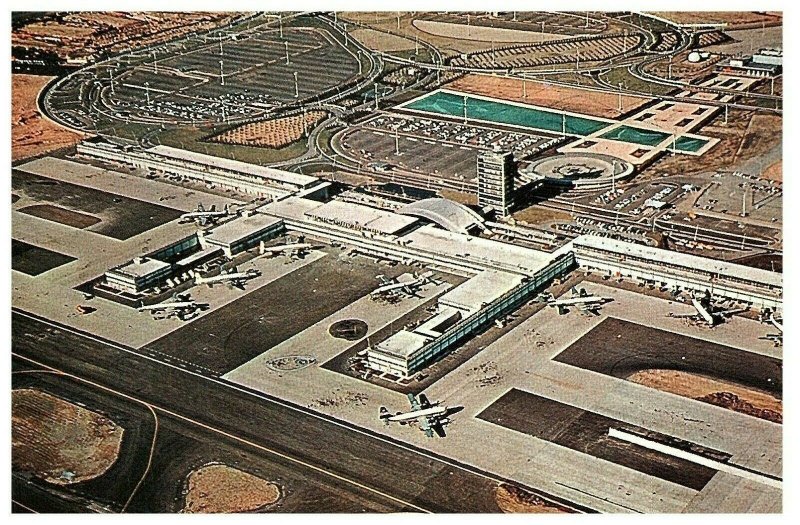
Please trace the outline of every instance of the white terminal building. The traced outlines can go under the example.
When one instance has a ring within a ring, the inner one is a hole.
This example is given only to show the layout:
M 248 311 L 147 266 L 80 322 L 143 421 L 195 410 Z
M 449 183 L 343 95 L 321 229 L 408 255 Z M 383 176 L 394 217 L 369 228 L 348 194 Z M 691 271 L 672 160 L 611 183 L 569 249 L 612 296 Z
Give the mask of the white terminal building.
M 222 250 L 226 257 L 231 258 L 235 255 L 258 245 L 261 241 L 265 241 L 279 234 L 284 229 L 282 220 L 268 215 L 256 213 L 235 219 L 216 226 L 209 232 L 198 232 L 200 243 L 204 248 L 218 248 Z
M 586 270 L 597 271 L 701 291 L 712 290 L 714 294 L 778 309 L 782 308 L 782 275 L 719 261 L 593 236 L 582 236 L 551 253 L 471 235 L 487 227 L 481 216 L 464 206 L 445 199 L 424 199 L 389 211 L 361 204 L 333 200 L 325 202 L 328 184 L 315 178 L 162 146 L 146 149 L 89 139 L 78 146 L 79 153 L 187 177 L 273 199 L 254 213 L 242 216 L 106 272 L 108 286 L 136 294 L 172 277 L 185 275 L 191 265 L 221 252 L 229 258 L 287 230 L 350 246 L 362 253 L 409 264 L 416 263 L 469 278 L 465 282 L 439 297 L 434 315 L 413 329 L 401 331 L 368 349 L 367 362 L 373 369 L 407 378 L 446 355 L 454 346 L 530 300 L 531 296 L 579 265 Z M 500 157 L 483 166 L 484 176 L 492 179 L 483 194 L 500 200 L 485 203 L 503 213 L 512 202 L 513 181 L 509 157 Z
M 122 145 L 105 141 L 99 137 L 80 142 L 77 147 L 77 153 L 103 160 L 127 164 L 143 169 L 184 177 L 202 183 L 274 200 L 283 198 L 295 194 L 325 196 L 330 183 L 315 177 L 215 156 L 163 145 L 159 145 L 145 149 L 132 145 Z
M 120 266 L 108 270 L 105 274 L 106 283 L 111 287 L 118 290 L 135 294 L 158 285 L 167 279 L 172 274 L 172 265 L 153 258 L 143 257 L 137 257 L 131 261 Z
M 604 272 L 612 276 L 629 277 L 673 287 L 679 287 L 700 292 L 711 291 L 715 295 L 750 303 L 758 307 L 782 308 L 782 274 L 728 262 L 645 246 L 612 239 L 587 235 L 576 238 L 571 244 L 578 264 L 588 270 Z
M 104 284 L 107 288 L 135 295 L 142 294 L 164 284 L 174 285 L 190 277 L 188 272 L 204 262 L 223 255 L 229 259 L 244 251 L 257 246 L 262 242 L 275 237 L 285 231 L 283 221 L 273 216 L 255 213 L 251 213 L 233 219 L 216 226 L 210 231 L 200 231 L 162 248 L 117 267 L 112 268 L 105 272 Z

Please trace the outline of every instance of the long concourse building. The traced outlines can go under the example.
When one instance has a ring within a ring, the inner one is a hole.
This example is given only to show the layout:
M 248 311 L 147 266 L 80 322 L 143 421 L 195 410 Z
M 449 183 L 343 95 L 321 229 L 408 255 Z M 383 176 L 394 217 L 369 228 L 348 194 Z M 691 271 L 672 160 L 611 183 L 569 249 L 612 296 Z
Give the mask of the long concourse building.
M 782 274 L 722 261 L 605 238 L 587 235 L 576 238 L 571 244 L 577 261 L 580 266 L 589 270 L 596 270 L 613 275 L 629 277 L 702 292 L 711 291 L 716 295 L 751 303 L 759 307 L 782 308 Z

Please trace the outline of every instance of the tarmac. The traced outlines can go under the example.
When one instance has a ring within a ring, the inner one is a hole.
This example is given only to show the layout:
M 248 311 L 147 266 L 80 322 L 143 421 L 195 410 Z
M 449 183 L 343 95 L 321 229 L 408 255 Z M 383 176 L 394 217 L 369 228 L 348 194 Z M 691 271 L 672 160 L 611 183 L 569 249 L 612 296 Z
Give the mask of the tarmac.
M 743 491 L 721 496 L 716 478 L 730 476 L 719 473 L 699 491 L 475 418 L 512 387 L 632 425 L 673 436 L 731 454 L 731 463 L 771 475 L 781 476 L 782 444 L 781 425 L 553 361 L 554 357 L 609 316 L 780 358 L 780 350 L 756 337 L 763 335 L 763 325 L 740 317 L 709 331 L 666 316 L 677 307 L 662 300 L 604 285 L 583 283 L 588 292 L 616 298 L 604 306 L 598 318 L 573 313 L 561 317 L 551 307 L 540 311 L 429 388 L 426 393 L 431 400 L 441 400 L 449 406 L 464 406 L 464 410 L 454 415 L 445 439 L 430 440 L 412 427 L 384 426 L 376 417 L 378 406 L 386 406 L 392 411 L 409 409 L 405 396 L 355 378 L 319 371 L 318 364 L 292 373 L 266 372 L 264 367 L 252 374 L 259 360 L 229 374 L 225 378 L 307 405 L 314 404 L 315 410 L 429 450 L 603 512 L 687 512 L 704 506 L 722 512 L 740 510 L 743 506 L 763 512 L 779 512 L 781 504 L 780 491 L 763 485 L 733 483 Z M 312 341 L 312 332 L 298 335 L 289 346 L 275 350 L 274 356 L 297 353 L 302 341 Z M 329 396 L 336 402 L 322 405 L 312 401 Z M 318 355 L 338 354 L 338 348 Z M 324 330 L 328 325 L 321 322 L 316 331 Z

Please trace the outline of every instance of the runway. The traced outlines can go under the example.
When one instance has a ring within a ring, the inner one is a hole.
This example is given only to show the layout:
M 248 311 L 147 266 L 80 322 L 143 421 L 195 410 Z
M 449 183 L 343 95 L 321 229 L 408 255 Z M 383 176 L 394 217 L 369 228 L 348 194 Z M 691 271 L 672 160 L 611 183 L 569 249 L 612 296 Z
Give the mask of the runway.
M 158 413 L 212 435 L 213 439 L 229 440 L 298 469 L 312 471 L 314 476 L 388 509 L 423 512 L 498 512 L 493 491 L 499 482 L 508 481 L 412 447 L 326 417 L 276 399 L 271 399 L 202 375 L 140 355 L 134 351 L 15 310 L 12 314 L 13 357 L 38 365 L 58 370 L 87 385 L 151 406 Z

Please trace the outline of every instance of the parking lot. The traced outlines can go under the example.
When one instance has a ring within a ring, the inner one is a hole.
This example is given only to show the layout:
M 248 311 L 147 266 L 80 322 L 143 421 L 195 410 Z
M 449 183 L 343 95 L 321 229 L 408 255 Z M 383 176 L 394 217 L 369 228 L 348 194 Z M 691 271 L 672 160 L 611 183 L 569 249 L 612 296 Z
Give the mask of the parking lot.
M 185 123 L 224 122 L 239 118 L 255 117 L 283 104 L 309 98 L 339 87 L 358 76 L 359 71 L 358 58 L 324 30 L 306 27 L 274 28 L 263 25 L 251 28 L 246 25 L 237 30 L 219 31 L 211 35 L 199 35 L 132 54 L 119 57 L 92 70 L 79 71 L 46 94 L 45 103 L 60 118 L 75 126 L 84 127 L 97 117 L 98 108 L 105 116 L 122 121 Z
M 476 174 L 477 152 L 496 148 L 512 152 L 517 159 L 527 158 L 542 150 L 549 148 L 560 140 L 533 134 L 458 123 L 449 121 L 390 114 L 381 114 L 369 120 L 359 127 L 342 135 L 340 141 L 342 149 L 348 154 L 366 165 L 378 162 L 388 163 L 407 171 L 456 180 L 474 181 Z
M 781 183 L 738 172 L 727 173 L 722 171 L 713 176 L 710 183 L 699 198 L 696 206 L 699 211 L 706 211 L 726 214 L 736 217 L 744 210 L 750 218 L 771 223 L 778 225 L 782 223 L 782 200 L 783 192 Z

